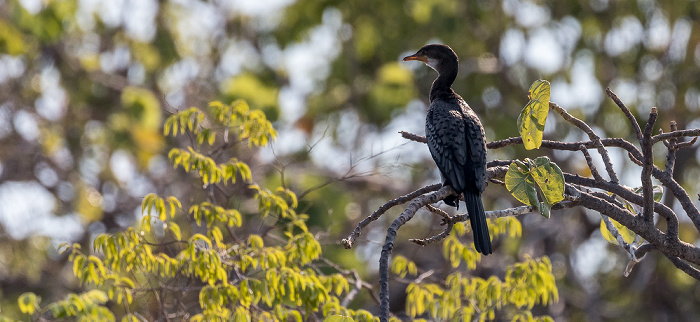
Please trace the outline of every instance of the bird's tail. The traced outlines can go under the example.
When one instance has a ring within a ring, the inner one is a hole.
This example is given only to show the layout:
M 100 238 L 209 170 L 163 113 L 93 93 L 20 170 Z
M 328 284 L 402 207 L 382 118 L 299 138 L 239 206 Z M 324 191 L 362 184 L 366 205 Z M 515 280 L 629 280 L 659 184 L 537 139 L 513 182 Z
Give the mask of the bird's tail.
M 465 191 L 464 194 L 464 198 L 469 216 L 476 250 L 485 255 L 491 254 L 492 250 L 488 227 L 487 225 L 485 212 L 483 206 L 480 194 L 475 192 Z

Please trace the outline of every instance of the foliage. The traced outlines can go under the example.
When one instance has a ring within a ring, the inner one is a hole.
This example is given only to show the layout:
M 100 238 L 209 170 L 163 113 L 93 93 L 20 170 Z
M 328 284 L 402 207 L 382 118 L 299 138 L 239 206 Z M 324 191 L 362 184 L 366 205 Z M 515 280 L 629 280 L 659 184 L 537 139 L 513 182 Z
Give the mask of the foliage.
M 505 179 L 505 183 L 508 190 L 512 195 L 522 203 L 536 207 L 542 216 L 550 218 L 550 210 L 553 205 L 564 199 L 564 177 L 560 168 L 546 157 L 540 157 L 534 160 L 525 159 L 525 162 L 517 160 L 510 164 Z M 544 201 L 539 201 L 536 188 L 540 191 Z
M 292 191 L 280 187 L 273 192 L 251 183 L 247 188 L 259 202 L 256 211 L 261 217 L 272 216 L 282 220 L 278 224 L 284 235 L 266 242 L 269 236 L 250 234 L 244 238 L 234 232 L 244 224 L 240 209 L 223 207 L 209 201 L 194 202 L 185 213 L 181 200 L 173 196 L 166 197 L 150 194 L 143 198 L 140 224 L 117 233 L 101 234 L 95 237 L 92 251 L 84 251 L 80 244 L 63 245 L 62 250 L 70 253 L 74 275 L 90 290 L 79 295 L 71 294 L 64 300 L 39 308 L 39 299 L 34 293 L 25 293 L 18 300 L 22 313 L 38 316 L 50 313 L 54 318 L 73 317 L 80 319 L 114 319 L 114 314 L 104 304 L 109 301 L 123 307 L 125 320 L 135 317 L 130 312 L 140 312 L 141 316 L 149 316 L 144 307 L 133 301 L 135 296 L 157 296 L 164 291 L 194 292 L 198 294 L 200 312 L 190 317 L 191 321 L 226 320 L 304 320 L 319 312 L 325 316 L 344 313 L 360 321 L 374 319 L 365 311 L 350 310 L 339 305 L 339 297 L 350 290 L 349 280 L 340 273 L 325 274 L 317 271 L 312 263 L 322 255 L 321 246 L 306 227 L 307 215 L 296 213 L 297 197 Z M 208 111 L 191 108 L 171 116 L 166 122 L 165 133 L 182 134 L 185 128 L 191 134 L 206 132 L 205 124 L 225 126 L 224 142 L 228 140 L 228 128 L 238 141 L 247 140 L 251 146 L 263 146 L 274 137 L 274 130 L 263 115 L 250 110 L 244 102 L 237 101 L 230 105 L 214 102 Z M 249 166 L 241 161 L 217 162 L 207 154 L 189 147 L 187 151 L 176 148 L 171 149 L 170 159 L 174 166 L 182 165 L 187 172 L 194 170 L 204 185 L 235 183 L 238 175 L 246 182 L 252 182 Z M 160 297 L 161 305 L 176 300 L 173 296 Z M 189 313 L 175 309 L 174 313 L 183 318 Z M 166 285 L 180 285 L 184 282 L 194 286 L 180 288 Z M 214 116 L 212 121 L 205 117 L 207 112 Z
M 541 146 L 544 128 L 549 110 L 549 105 L 551 89 L 549 81 L 545 80 L 537 80 L 530 87 L 528 96 L 531 99 L 521 112 L 517 120 L 517 124 L 519 132 L 522 138 L 524 147 L 529 150 L 533 149 L 537 149 Z
M 496 318 L 496 312 L 500 311 L 514 320 L 526 316 L 532 317 L 531 310 L 535 304 L 548 305 L 559 300 L 559 296 L 552 270 L 551 263 L 548 258 L 533 259 L 526 255 L 525 260 L 505 268 L 505 280 L 501 280 L 494 276 L 487 278 L 463 275 L 460 271 L 452 272 L 442 283 L 411 282 L 407 289 L 406 312 L 411 319 L 426 316 L 433 320 L 460 320 L 464 321 L 481 320 L 492 320 Z M 453 268 L 458 268 L 463 260 L 469 270 L 474 270 L 482 255 L 475 250 L 472 242 L 462 243 L 459 238 L 466 234 L 468 226 L 461 222 L 453 226 L 453 233 L 443 242 L 443 255 Z M 495 238 L 506 233 L 510 239 L 520 237 L 521 229 L 520 222 L 512 216 L 489 221 L 490 234 Z M 417 275 L 416 264 L 404 257 L 397 254 L 392 260 L 391 271 L 403 279 L 408 275 Z M 552 319 L 542 315 L 539 320 Z

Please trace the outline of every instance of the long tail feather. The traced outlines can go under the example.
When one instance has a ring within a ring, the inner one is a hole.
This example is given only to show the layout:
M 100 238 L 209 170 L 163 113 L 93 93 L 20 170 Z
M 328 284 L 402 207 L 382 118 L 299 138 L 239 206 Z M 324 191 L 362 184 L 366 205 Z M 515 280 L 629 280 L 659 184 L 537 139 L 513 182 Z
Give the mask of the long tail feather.
M 492 250 L 488 227 L 487 225 L 485 212 L 483 206 L 480 194 L 472 192 L 464 191 L 464 197 L 470 220 L 471 226 L 474 236 L 474 243 L 477 251 L 485 255 L 491 254 Z

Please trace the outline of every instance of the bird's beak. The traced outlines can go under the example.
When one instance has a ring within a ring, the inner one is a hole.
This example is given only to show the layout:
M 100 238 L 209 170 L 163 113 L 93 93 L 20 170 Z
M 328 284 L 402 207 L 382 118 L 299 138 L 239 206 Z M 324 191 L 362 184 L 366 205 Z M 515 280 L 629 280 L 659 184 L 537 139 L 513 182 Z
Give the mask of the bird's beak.
M 426 56 L 419 56 L 416 54 L 409 56 L 403 58 L 403 61 L 420 61 L 427 64 L 428 62 L 428 60 Z

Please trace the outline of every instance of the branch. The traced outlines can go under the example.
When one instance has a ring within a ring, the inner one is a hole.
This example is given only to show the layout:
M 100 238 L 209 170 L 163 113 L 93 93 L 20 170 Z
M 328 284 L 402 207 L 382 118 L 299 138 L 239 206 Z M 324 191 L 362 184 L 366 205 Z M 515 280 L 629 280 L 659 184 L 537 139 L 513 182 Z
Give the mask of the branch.
M 447 225 L 443 231 L 439 234 L 429 238 L 421 239 L 410 239 L 408 240 L 419 245 L 423 246 L 445 239 L 450 233 L 454 225 L 455 221 L 444 211 L 431 205 L 424 206 L 433 213 L 443 217 L 443 220 Z
M 591 156 L 585 146 L 581 145 L 580 144 L 580 148 L 579 148 L 584 155 L 587 164 L 591 172 L 591 173 L 595 179 L 600 181 L 604 181 L 604 180 L 598 171 L 593 162 Z
M 654 210 L 653 206 L 654 202 L 653 197 L 653 188 L 651 180 L 651 176 L 653 167 L 653 158 L 651 133 L 655 122 L 658 115 L 656 107 L 652 107 L 643 135 L 643 139 L 641 142 L 643 158 L 643 165 L 641 177 L 644 200 L 643 219 L 649 223 L 653 222 L 653 214 Z
M 700 280 L 700 271 L 696 268 L 685 262 L 677 257 L 668 255 L 669 254 L 664 253 L 665 256 L 678 268 L 690 276 L 696 279 L 696 280 Z
M 397 205 L 405 203 L 419 196 L 429 192 L 435 191 L 441 188 L 442 184 L 434 184 L 422 188 L 400 197 L 394 199 L 386 203 L 369 216 L 360 222 L 351 234 L 345 239 L 341 241 L 345 248 L 348 249 L 352 248 L 355 240 L 361 234 L 361 230 L 373 221 L 377 219 L 387 211 Z
M 610 88 L 606 88 L 606 93 L 618 106 L 627 117 L 629 120 L 635 132 L 638 141 L 642 142 L 642 134 L 641 129 L 635 117 L 622 101 L 618 97 L 618 96 L 611 91 Z
M 663 140 L 667 140 L 672 138 L 687 137 L 695 137 L 700 136 L 700 129 L 688 129 L 684 130 L 680 130 L 656 135 L 652 139 L 653 144 Z
M 645 198 L 618 184 L 604 181 L 597 181 L 592 179 L 566 173 L 564 173 L 565 181 L 568 183 L 575 184 L 604 190 L 613 193 L 630 202 L 638 205 L 643 206 Z M 677 238 L 679 226 L 678 220 L 675 214 L 670 208 L 663 204 L 656 202 L 655 205 L 655 211 L 667 220 L 667 235 Z M 629 221 L 630 225 L 624 224 L 627 227 L 639 234 L 634 228 L 638 225 L 636 215 L 624 210 L 630 216 Z M 612 218 L 622 223 L 618 218 Z M 587 204 L 586 208 L 592 209 Z
M 665 172 L 672 176 L 674 170 L 676 158 L 676 152 L 677 150 L 676 145 L 678 140 L 675 138 L 671 138 L 668 142 L 667 149 L 668 147 L 667 159 L 665 168 Z M 671 131 L 677 131 L 677 123 L 674 121 L 670 121 L 670 127 Z
M 436 192 L 427 195 L 423 195 L 414 199 L 399 217 L 394 220 L 388 229 L 386 239 L 381 251 L 380 262 L 380 321 L 388 321 L 390 312 L 389 301 L 389 258 L 393 249 L 396 236 L 398 229 L 411 219 L 420 208 L 439 201 L 450 195 L 455 194 L 454 190 L 449 186 L 444 186 Z
M 599 136 L 584 122 L 571 115 L 558 105 L 556 103 L 550 102 L 549 107 L 554 110 L 559 114 L 565 119 L 585 132 L 589 137 L 589 139 L 593 142 L 602 158 L 606 167 L 606 169 L 611 181 L 617 183 L 619 181 L 610 161 L 609 155 L 602 142 Z

